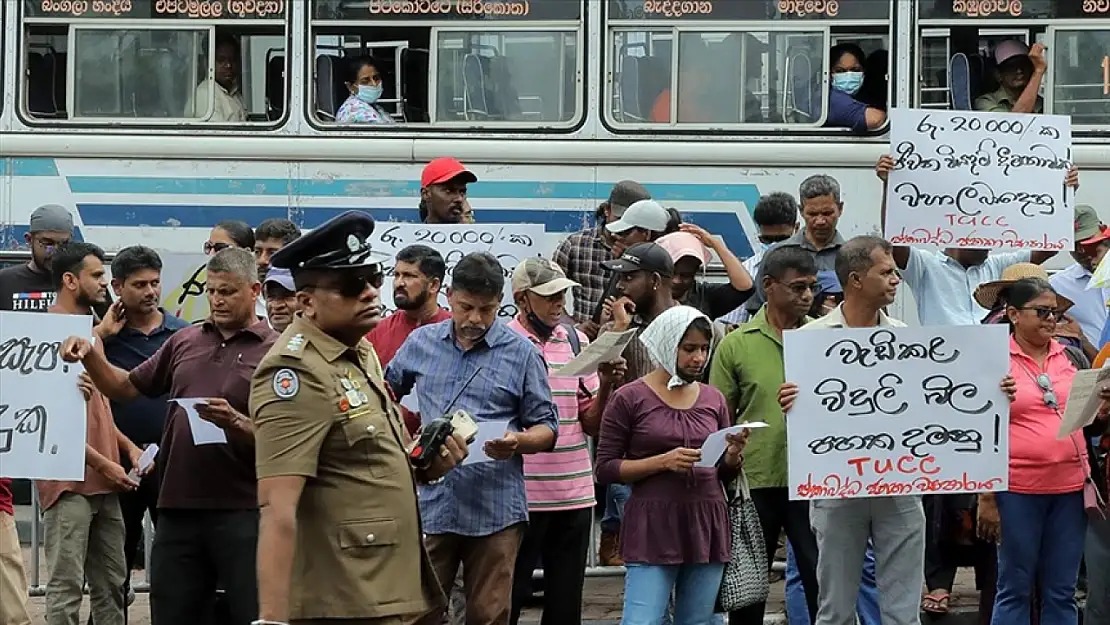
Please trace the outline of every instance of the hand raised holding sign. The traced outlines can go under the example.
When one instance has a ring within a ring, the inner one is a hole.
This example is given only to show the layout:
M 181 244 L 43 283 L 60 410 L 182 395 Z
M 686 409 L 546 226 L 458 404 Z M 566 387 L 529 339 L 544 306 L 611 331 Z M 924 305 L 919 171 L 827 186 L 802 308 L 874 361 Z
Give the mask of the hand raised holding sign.
M 1014 401 L 1016 397 L 1016 381 L 1012 376 L 1008 375 L 1003 378 L 1000 387 L 1010 402 Z

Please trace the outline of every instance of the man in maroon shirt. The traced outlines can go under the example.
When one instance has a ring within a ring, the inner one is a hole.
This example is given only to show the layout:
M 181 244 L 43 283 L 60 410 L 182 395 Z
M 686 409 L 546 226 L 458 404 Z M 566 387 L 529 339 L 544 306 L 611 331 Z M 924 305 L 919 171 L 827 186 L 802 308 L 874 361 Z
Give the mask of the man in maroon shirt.
M 200 417 L 223 428 L 228 442 L 195 445 L 188 417 L 180 406 L 171 407 L 157 460 L 162 480 L 159 501 L 159 524 L 151 555 L 151 604 L 153 620 L 161 625 L 192 625 L 209 622 L 218 581 L 225 593 L 230 623 L 249 623 L 257 617 L 257 588 L 255 568 L 258 525 L 253 426 L 247 415 L 252 372 L 278 336 L 253 314 L 260 289 L 255 260 L 249 249 L 229 248 L 216 253 L 208 263 L 206 288 L 211 315 L 204 323 L 179 330 L 152 357 L 129 373 L 106 362 L 101 346 L 80 337 L 71 337 L 62 344 L 62 357 L 69 362 L 82 361 L 97 388 L 114 401 L 125 401 L 138 396 L 204 399 L 197 407 Z
M 445 262 L 441 254 L 433 248 L 422 245 L 412 245 L 402 249 L 397 255 L 393 273 L 394 303 L 398 309 L 366 335 L 373 347 L 383 368 L 389 363 L 407 338 L 415 329 L 421 326 L 446 320 L 451 316 L 449 311 L 439 306 L 438 297 L 446 272 Z M 420 427 L 420 416 L 402 407 L 407 427 L 412 434 Z

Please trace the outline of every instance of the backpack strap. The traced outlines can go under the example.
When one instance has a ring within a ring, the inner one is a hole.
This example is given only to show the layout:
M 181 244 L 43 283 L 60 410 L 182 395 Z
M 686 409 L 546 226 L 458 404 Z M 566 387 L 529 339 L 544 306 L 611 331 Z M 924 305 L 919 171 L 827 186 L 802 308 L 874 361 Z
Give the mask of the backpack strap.
M 568 337 L 568 341 L 571 345 L 572 351 L 576 358 L 581 352 L 581 341 L 575 326 L 566 323 L 559 324 L 566 330 Z M 578 380 L 579 391 L 588 397 L 592 397 L 594 395 L 585 387 L 583 378 L 579 377 Z

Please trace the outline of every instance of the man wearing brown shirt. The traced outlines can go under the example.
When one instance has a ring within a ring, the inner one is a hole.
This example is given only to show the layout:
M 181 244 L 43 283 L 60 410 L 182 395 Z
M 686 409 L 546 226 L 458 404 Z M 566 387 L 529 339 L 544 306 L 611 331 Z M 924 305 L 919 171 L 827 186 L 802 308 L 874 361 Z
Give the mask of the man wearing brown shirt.
M 91 603 L 91 615 L 98 625 L 123 625 L 125 600 L 123 589 L 126 572 L 123 547 L 125 530 L 117 492 L 134 490 L 137 485 L 120 464 L 121 451 L 129 456 L 133 466 L 137 466 L 141 451 L 115 427 L 106 398 L 94 389 L 87 389 L 86 473 L 82 482 L 38 481 L 37 485 L 45 526 L 45 551 L 47 563 L 46 618 L 47 625 L 77 625 L 83 597 L 83 581 L 88 581 Z M 55 250 L 51 271 L 56 292 L 56 304 L 47 311 L 58 314 L 91 315 L 92 307 L 105 302 L 107 285 L 103 251 L 94 245 L 72 241 Z
M 178 331 L 151 358 L 128 373 L 107 363 L 101 348 L 80 337 L 71 337 L 62 345 L 62 357 L 71 362 L 81 360 L 95 385 L 112 400 L 125 401 L 137 396 L 204 399 L 197 407 L 200 417 L 222 427 L 228 442 L 196 445 L 185 409 L 172 405 L 159 451 L 158 467 L 161 472 L 158 529 L 152 551 L 152 617 L 160 625 L 192 625 L 209 622 L 218 581 L 225 592 L 230 621 L 238 625 L 257 618 L 257 588 L 254 565 L 258 530 L 258 511 L 254 465 L 253 425 L 247 417 L 251 375 L 278 335 L 253 314 L 261 287 L 253 255 L 248 249 L 228 248 L 217 253 L 208 261 L 206 289 L 211 315 L 204 323 Z

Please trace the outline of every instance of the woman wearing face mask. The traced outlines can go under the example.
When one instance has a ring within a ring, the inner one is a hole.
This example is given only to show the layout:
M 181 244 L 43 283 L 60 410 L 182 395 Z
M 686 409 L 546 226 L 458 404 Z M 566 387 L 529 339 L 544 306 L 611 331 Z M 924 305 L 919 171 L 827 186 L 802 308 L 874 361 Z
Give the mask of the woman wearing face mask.
M 703 443 L 710 434 L 732 424 L 724 396 L 715 388 L 698 382 L 708 362 L 713 334 L 709 318 L 695 309 L 677 305 L 660 314 L 642 333 L 640 338 L 657 367 L 647 375 L 622 387 L 612 395 L 603 415 L 596 460 L 596 473 L 599 483 L 631 483 L 632 493 L 625 507 L 621 538 L 621 554 L 627 565 L 622 625 L 654 625 L 662 622 L 674 591 L 674 625 L 710 625 L 725 565 L 730 556 L 730 528 L 721 482 L 733 479 L 739 472 L 746 433 L 729 437 L 726 452 L 708 467 L 696 467 Z
M 863 85 L 865 55 L 859 46 L 849 43 L 843 43 L 832 47 L 830 52 L 831 68 L 831 87 L 829 95 L 828 112 L 825 126 L 848 128 L 855 132 L 862 133 L 879 128 L 885 124 L 887 116 L 885 111 L 867 105 L 856 97 Z
M 346 84 L 351 94 L 341 106 L 336 115 L 336 122 L 343 123 L 391 124 L 395 121 L 378 103 L 382 95 L 383 89 L 382 77 L 376 61 L 372 58 L 363 56 L 352 59 Z

